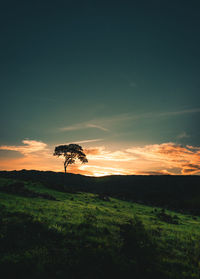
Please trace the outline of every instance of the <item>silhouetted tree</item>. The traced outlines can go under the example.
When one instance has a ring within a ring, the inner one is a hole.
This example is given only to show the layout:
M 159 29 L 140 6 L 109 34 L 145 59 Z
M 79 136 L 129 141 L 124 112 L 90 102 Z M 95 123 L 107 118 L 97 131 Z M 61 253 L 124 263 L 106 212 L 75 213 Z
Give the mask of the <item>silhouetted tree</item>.
M 84 152 L 83 151 L 82 147 L 76 144 L 70 144 L 68 145 L 62 145 L 55 147 L 54 156 L 63 156 L 65 157 L 64 166 L 65 174 L 66 172 L 67 166 L 70 164 L 74 164 L 76 159 L 78 159 L 83 163 L 87 163 L 88 161 Z

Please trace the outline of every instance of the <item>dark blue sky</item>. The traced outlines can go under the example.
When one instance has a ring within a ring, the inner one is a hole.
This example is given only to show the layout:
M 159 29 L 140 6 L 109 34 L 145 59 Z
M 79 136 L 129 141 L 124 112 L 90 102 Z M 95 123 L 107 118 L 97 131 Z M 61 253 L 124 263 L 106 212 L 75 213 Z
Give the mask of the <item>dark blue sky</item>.
M 91 139 L 102 139 L 104 145 L 113 145 L 150 144 L 168 142 L 174 142 L 199 146 L 200 134 L 199 130 L 200 110 L 200 33 L 200 1 L 160 1 L 156 0 L 124 1 L 34 1 L 7 1 L 1 4 L 0 13 L 1 47 L 0 56 L 1 80 L 0 84 L 1 100 L 1 145 L 16 145 L 26 138 L 37 140 L 52 144 Z

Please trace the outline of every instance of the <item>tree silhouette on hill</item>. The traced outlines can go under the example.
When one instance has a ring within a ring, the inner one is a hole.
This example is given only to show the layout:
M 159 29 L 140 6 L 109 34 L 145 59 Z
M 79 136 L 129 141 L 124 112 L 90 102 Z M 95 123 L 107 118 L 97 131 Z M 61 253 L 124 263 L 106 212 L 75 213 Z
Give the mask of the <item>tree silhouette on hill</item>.
M 56 156 L 61 157 L 59 156 L 64 156 L 65 159 L 64 164 L 64 169 L 66 174 L 67 167 L 68 165 L 73 164 L 75 163 L 76 159 L 78 159 L 83 163 L 87 163 L 88 161 L 86 157 L 86 155 L 83 151 L 83 149 L 80 145 L 76 144 L 71 144 L 67 145 L 62 145 L 55 147 L 54 154 L 52 155 Z

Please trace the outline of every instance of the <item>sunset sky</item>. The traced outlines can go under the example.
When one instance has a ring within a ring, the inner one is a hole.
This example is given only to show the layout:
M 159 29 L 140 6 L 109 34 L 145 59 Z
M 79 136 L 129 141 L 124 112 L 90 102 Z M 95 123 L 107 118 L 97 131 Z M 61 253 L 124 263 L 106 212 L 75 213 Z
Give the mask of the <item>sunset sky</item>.
M 84 1 L 77 0 L 53 1 L 11 1 L 1 2 L 0 15 L 1 43 L 0 60 L 1 79 L 0 84 L 1 103 L 0 170 L 12 170 L 29 169 L 63 171 L 63 159 L 54 157 L 53 153 L 55 146 L 62 144 L 77 143 L 83 147 L 89 162 L 84 165 L 78 163 L 68 168 L 70 172 L 98 176 L 114 174 L 200 174 L 200 22 L 200 0 L 173 0 L 165 1 L 156 0 Z

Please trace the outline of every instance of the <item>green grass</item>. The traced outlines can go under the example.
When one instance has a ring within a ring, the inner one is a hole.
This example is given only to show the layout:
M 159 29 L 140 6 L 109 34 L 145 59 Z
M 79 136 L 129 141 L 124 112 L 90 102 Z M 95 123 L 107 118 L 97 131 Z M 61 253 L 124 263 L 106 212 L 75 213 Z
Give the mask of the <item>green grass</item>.
M 11 194 L 0 192 L 0 203 L 2 210 L 2 218 L 5 226 L 6 220 L 17 213 L 26 214 L 31 217 L 33 222 L 37 222 L 45 225 L 46 229 L 58 235 L 55 242 L 60 248 L 58 248 L 58 258 L 63 259 L 68 258 L 67 262 L 73 261 L 70 266 L 75 266 L 75 258 L 80 255 L 81 260 L 77 261 L 83 273 L 77 274 L 73 268 L 69 269 L 59 265 L 58 259 L 52 259 L 50 243 L 54 250 L 52 237 L 47 243 L 37 242 L 33 245 L 23 246 L 23 241 L 21 244 L 21 250 L 8 248 L 3 250 L 0 261 L 1 265 L 9 267 L 14 265 L 16 270 L 26 269 L 26 276 L 35 267 L 34 278 L 45 277 L 47 273 L 46 267 L 53 265 L 56 272 L 53 278 L 65 278 L 64 274 L 68 271 L 69 278 L 83 278 L 91 276 L 93 278 L 93 269 L 89 271 L 85 271 L 85 266 L 90 265 L 85 258 L 91 259 L 89 253 L 93 253 L 92 260 L 95 258 L 95 253 L 104 259 L 103 251 L 108 251 L 107 254 L 114 255 L 112 264 L 115 269 L 120 263 L 123 268 L 116 272 L 115 277 L 120 276 L 120 272 L 125 272 L 125 269 L 130 269 L 132 258 L 130 258 L 126 249 L 125 253 L 125 257 L 118 259 L 120 256 L 116 250 L 122 248 L 122 242 L 120 232 L 120 228 L 129 224 L 130 220 L 135 220 L 138 218 L 143 223 L 144 229 L 150 236 L 156 244 L 156 253 L 158 253 L 159 259 L 154 259 L 159 262 L 156 268 L 160 270 L 158 274 L 159 278 L 200 278 L 200 254 L 199 250 L 200 238 L 200 217 L 195 217 L 166 210 L 165 213 L 173 217 L 176 215 L 178 219 L 178 224 L 172 224 L 164 221 L 157 216 L 161 209 L 140 204 L 119 200 L 111 197 L 109 201 L 104 201 L 94 194 L 88 193 L 65 193 L 45 188 L 42 184 L 36 183 L 26 182 L 24 186 L 28 189 L 38 193 L 46 193 L 56 198 L 56 201 L 49 200 L 41 198 L 30 198 L 21 196 L 17 194 Z M 5 187 L 14 182 L 14 180 L 0 178 L 0 187 Z M 103 259 L 100 263 L 98 258 L 95 262 L 97 271 L 101 269 L 105 264 Z M 123 262 L 125 258 L 131 260 L 128 266 Z M 7 239 L 3 231 L 1 231 L 1 238 Z M 107 278 L 105 274 L 99 277 L 96 274 L 96 278 Z M 80 241 L 84 239 L 84 250 Z M 60 246 L 59 236 L 62 241 L 62 250 Z M 73 252 L 71 258 L 69 255 L 69 250 Z M 88 250 L 85 257 L 81 254 Z M 129 239 L 130 247 L 134 244 Z M 87 250 L 87 244 L 91 249 Z M 63 250 L 65 244 L 67 248 Z M 77 246 L 79 250 L 75 252 Z M 71 244 L 74 248 L 71 250 Z M 36 258 L 41 260 L 37 262 Z M 115 266 L 115 259 L 117 262 Z

